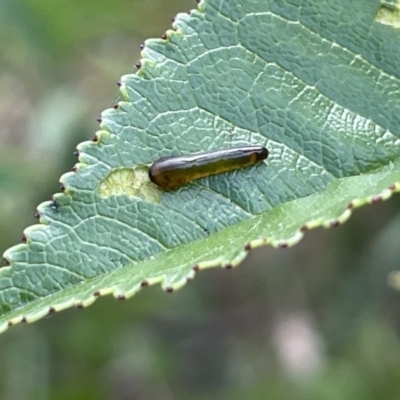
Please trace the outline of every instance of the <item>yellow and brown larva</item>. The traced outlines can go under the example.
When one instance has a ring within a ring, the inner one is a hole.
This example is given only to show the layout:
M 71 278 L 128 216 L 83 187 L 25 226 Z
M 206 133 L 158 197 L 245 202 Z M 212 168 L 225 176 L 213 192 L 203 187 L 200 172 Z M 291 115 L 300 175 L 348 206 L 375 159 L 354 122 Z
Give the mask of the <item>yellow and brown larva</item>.
M 225 172 L 249 166 L 267 158 L 269 153 L 265 147 L 259 146 L 246 146 L 188 155 L 164 157 L 157 160 L 152 164 L 149 170 L 149 176 L 150 180 L 160 187 L 167 190 L 173 190 L 178 188 L 193 180 L 208 176 Z

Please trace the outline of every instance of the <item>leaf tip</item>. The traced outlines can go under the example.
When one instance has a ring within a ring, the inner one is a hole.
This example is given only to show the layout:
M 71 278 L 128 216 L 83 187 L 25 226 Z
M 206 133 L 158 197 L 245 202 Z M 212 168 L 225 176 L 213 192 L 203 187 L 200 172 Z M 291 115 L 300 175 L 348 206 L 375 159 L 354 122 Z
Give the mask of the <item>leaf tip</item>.
M 380 196 L 375 196 L 371 198 L 371 203 L 373 204 L 377 204 L 382 202 L 383 200 L 384 199 Z
M 9 260 L 4 256 L 3 255 L 2 261 L 3 265 L 7 267 L 10 266 L 11 263 L 10 260 Z
M 333 228 L 335 228 L 340 226 L 340 222 L 337 220 L 332 220 L 331 222 L 330 220 L 329 226 Z
M 303 233 L 307 232 L 309 229 L 307 225 L 305 224 L 301 226 L 300 231 Z

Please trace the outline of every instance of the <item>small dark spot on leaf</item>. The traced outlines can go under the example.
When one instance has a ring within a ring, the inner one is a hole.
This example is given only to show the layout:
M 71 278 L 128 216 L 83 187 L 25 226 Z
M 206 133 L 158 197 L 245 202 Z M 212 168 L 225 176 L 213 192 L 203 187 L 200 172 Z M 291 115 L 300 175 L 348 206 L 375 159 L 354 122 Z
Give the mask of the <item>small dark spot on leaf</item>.
M 93 295 L 96 297 L 99 297 L 101 295 L 99 291 L 96 291 L 96 293 L 95 291 Z
M 351 210 L 352 208 L 353 210 L 354 205 L 351 201 L 349 204 L 348 202 L 347 209 Z
M 166 290 L 167 293 L 172 293 L 173 292 L 173 288 L 171 287 L 167 287 Z
M 96 119 L 98 123 L 101 123 L 102 121 L 101 115 L 100 117 L 99 117 Z
M 50 205 L 50 208 L 55 211 L 58 211 L 59 209 L 59 204 L 55 201 L 53 200 Z
M 72 171 L 75 172 L 76 172 L 78 168 L 77 167 L 75 164 L 72 168 Z
M 37 211 L 34 215 L 35 218 L 38 219 L 40 218 L 40 213 Z
M 142 66 L 140 61 L 138 61 L 135 65 L 138 70 L 142 67 Z
M 21 242 L 26 243 L 27 241 L 27 237 L 25 235 L 24 233 L 21 239 Z
M 333 220 L 335 221 L 331 221 L 330 224 L 331 227 L 338 227 L 340 226 L 340 222 L 337 220 Z
M 76 306 L 78 309 L 83 309 L 84 307 L 82 303 L 77 303 Z
M 140 44 L 139 48 L 140 46 L 140 50 L 141 48 L 143 50 L 145 46 L 143 45 L 145 44 Z
M 65 191 L 65 187 L 63 183 L 59 183 L 59 188 L 63 193 Z
M 149 285 L 148 281 L 144 280 L 141 282 L 141 287 L 147 287 Z
M 8 327 L 12 327 L 13 325 L 13 324 L 10 320 L 8 323 Z
M 93 142 L 98 142 L 99 139 L 98 138 L 96 134 L 95 134 L 92 139 Z
M 79 155 L 79 151 L 76 149 L 73 154 L 74 156 L 78 157 Z
M 121 87 L 122 86 L 122 82 L 119 80 L 120 81 L 116 81 L 118 82 L 116 83 L 118 87 Z
M 27 323 L 27 321 L 25 317 L 23 317 L 21 321 L 21 323 Z
M 193 268 L 193 271 L 198 272 L 200 269 L 198 265 L 194 265 L 196 266 L 193 266 L 192 270 Z
M 288 244 L 286 242 L 283 242 L 279 243 L 279 248 L 286 249 L 284 248 L 288 248 Z
M 161 37 L 161 39 L 166 40 L 167 39 L 167 35 L 165 32 Z
M 125 296 L 121 294 L 122 295 L 118 295 L 117 298 L 117 300 L 122 301 L 122 300 L 126 300 L 126 297 Z
M 50 307 L 48 311 L 49 316 L 51 314 L 52 314 L 56 312 L 54 308 L 52 307 Z
M 397 185 L 393 184 L 389 186 L 389 189 L 392 191 L 396 190 L 396 186 Z
M 372 198 L 372 203 L 374 204 L 381 203 L 383 199 L 381 198 L 383 197 L 377 196 L 376 196 Z
M 308 231 L 308 227 L 306 225 L 302 225 L 304 226 L 301 226 L 300 231 L 303 232 L 303 233 Z
M 5 266 L 9 266 L 10 265 L 10 261 L 7 259 L 3 257 L 3 263 Z
M 252 244 L 249 243 L 245 244 L 244 248 L 246 251 L 250 251 L 251 249 L 251 245 Z
M 233 268 L 231 264 L 227 264 L 223 267 L 228 270 Z

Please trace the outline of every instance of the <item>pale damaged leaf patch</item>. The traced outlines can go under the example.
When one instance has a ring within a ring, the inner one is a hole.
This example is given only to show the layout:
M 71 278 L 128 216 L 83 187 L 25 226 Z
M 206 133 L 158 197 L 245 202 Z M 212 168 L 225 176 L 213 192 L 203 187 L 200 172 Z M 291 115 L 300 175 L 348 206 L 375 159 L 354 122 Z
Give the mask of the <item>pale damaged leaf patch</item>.
M 377 21 L 383 24 L 388 25 L 396 29 L 400 29 L 400 0 L 381 0 L 381 4 L 378 11 L 376 18 Z

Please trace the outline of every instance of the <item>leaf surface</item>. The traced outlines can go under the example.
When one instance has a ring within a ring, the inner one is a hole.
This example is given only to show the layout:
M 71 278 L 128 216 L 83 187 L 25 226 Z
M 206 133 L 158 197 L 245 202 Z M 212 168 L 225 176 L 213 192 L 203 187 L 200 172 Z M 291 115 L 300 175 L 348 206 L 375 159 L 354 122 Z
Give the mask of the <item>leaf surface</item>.
M 191 14 L 179 14 L 165 39 L 145 41 L 139 73 L 124 76 L 121 81 L 123 98 L 117 108 L 103 111 L 101 126 L 94 141 L 79 144 L 79 161 L 74 171 L 61 176 L 64 192 L 38 207 L 41 223 L 25 229 L 26 242 L 7 250 L 3 256 L 11 265 L 0 270 L 0 331 L 23 320 L 32 322 L 45 315 L 74 305 L 90 305 L 98 296 L 110 293 L 119 298 L 130 297 L 142 287 L 160 282 L 165 290 L 172 291 L 182 286 L 201 269 L 216 266 L 235 267 L 251 248 L 266 244 L 284 248 L 298 242 L 306 230 L 321 226 L 335 226 L 345 221 L 355 207 L 384 200 L 400 189 L 400 98 L 399 94 L 400 32 L 383 11 L 392 13 L 396 21 L 396 3 L 380 5 L 379 1 L 295 0 L 206 0 Z M 216 150 L 250 144 L 263 145 L 271 151 L 268 159 L 254 166 L 201 179 L 174 191 L 162 191 L 148 180 L 148 165 L 160 157 Z

